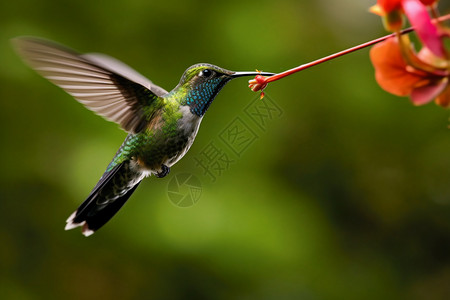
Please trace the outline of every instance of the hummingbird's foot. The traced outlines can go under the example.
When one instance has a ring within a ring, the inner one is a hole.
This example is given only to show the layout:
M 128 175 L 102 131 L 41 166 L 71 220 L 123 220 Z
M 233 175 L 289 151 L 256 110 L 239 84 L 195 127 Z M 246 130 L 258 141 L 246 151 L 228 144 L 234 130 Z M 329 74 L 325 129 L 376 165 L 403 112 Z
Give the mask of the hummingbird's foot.
M 162 163 L 161 170 L 162 168 L 161 172 L 158 172 L 154 175 L 158 178 L 162 178 L 169 174 L 170 170 L 170 168 L 163 164 Z

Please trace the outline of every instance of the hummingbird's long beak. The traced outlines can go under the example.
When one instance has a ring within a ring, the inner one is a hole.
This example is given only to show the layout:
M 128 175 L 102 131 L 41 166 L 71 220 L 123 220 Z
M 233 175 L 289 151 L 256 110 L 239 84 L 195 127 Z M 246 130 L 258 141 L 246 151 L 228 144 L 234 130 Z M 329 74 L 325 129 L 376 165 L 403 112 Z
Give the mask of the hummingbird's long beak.
M 266 76 L 270 76 L 275 75 L 275 73 L 263 72 L 236 72 L 230 75 L 233 78 L 241 77 L 246 76 L 255 76 L 259 75 Z

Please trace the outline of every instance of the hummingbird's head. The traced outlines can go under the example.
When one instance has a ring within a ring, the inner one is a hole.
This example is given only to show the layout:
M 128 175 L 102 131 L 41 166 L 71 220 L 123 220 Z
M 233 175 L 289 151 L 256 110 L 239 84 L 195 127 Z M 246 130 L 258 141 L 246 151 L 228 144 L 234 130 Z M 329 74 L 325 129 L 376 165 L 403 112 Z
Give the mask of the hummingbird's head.
M 270 76 L 274 73 L 245 72 L 236 72 L 224 69 L 214 65 L 203 63 L 201 64 L 197 64 L 190 67 L 186 70 L 181 78 L 178 88 L 182 89 L 186 92 L 186 96 L 182 104 L 190 106 L 191 112 L 199 116 L 203 116 L 217 94 L 227 82 L 237 77 L 263 75 Z

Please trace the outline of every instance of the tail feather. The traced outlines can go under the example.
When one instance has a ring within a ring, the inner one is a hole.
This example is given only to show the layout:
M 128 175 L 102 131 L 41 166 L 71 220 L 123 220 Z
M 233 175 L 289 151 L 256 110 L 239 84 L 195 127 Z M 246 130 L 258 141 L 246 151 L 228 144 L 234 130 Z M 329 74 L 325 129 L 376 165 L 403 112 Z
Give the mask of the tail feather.
M 87 236 L 91 235 L 109 221 L 119 210 L 125 203 L 138 186 L 143 177 L 142 174 L 132 171 L 129 166 L 129 160 L 116 166 L 111 170 L 105 173 L 84 202 L 80 206 L 67 220 L 65 230 L 69 230 L 81 226 L 83 235 Z

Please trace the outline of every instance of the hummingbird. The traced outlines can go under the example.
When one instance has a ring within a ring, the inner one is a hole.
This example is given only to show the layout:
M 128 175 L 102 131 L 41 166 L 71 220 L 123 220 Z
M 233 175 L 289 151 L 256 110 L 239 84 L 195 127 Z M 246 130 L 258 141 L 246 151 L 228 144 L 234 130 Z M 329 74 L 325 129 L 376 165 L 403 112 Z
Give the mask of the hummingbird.
M 38 73 L 71 95 L 88 109 L 110 121 L 117 123 L 128 134 L 102 176 L 85 200 L 67 220 L 65 229 L 69 230 L 81 226 L 83 235 L 90 236 L 111 219 L 126 202 L 144 178 L 153 175 L 158 178 L 164 178 L 169 172 L 171 167 L 185 155 L 193 143 L 204 115 L 219 92 L 230 80 L 240 77 L 261 75 L 270 76 L 275 74 L 264 72 L 234 72 L 211 64 L 201 63 L 193 65 L 186 69 L 177 86 L 168 92 L 122 62 L 107 55 L 95 53 L 81 54 L 60 44 L 36 37 L 19 37 L 12 40 L 16 51 L 26 63 Z

